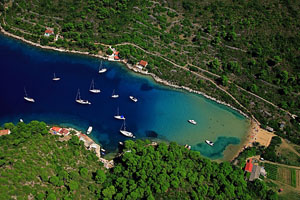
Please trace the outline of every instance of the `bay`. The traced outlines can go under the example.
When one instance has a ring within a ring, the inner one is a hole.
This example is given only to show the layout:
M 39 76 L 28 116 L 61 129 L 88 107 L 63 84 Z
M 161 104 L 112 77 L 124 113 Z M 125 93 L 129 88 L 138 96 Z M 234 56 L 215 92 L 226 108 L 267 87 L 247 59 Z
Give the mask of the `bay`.
M 193 149 L 201 152 L 201 154 L 212 159 L 224 159 L 224 149 L 233 144 L 235 153 L 241 144 L 249 128 L 249 121 L 237 112 L 225 106 L 207 99 L 200 95 L 194 94 L 160 85 L 154 82 L 151 78 L 136 74 L 128 70 L 124 65 L 114 62 L 103 61 L 103 65 L 109 69 L 105 74 L 98 74 L 99 59 L 86 56 L 69 54 L 45 50 L 30 46 L 19 41 L 0 35 L 0 54 L 1 64 L 0 71 L 1 75 L 0 82 L 0 124 L 11 122 L 17 123 L 21 117 L 26 122 L 33 120 L 42 120 L 49 124 L 57 124 L 74 127 L 85 132 L 89 125 L 94 127 L 91 137 L 99 143 L 109 152 L 116 151 L 119 142 L 128 139 L 119 133 L 122 122 L 114 119 L 118 106 L 120 111 L 126 118 L 127 129 L 135 134 L 138 139 L 150 138 L 159 140 L 174 141 L 182 145 L 187 144 L 191 145 Z M 75 97 L 79 88 L 82 98 L 91 101 L 92 105 L 81 105 L 75 102 Z M 92 78 L 95 82 L 95 86 L 102 91 L 98 94 L 89 93 L 89 89 Z M 29 96 L 35 99 L 35 103 L 24 102 L 24 86 Z M 121 96 L 117 99 L 111 99 L 113 89 Z M 56 82 L 52 81 L 54 71 L 61 80 Z M 137 103 L 132 102 L 129 98 L 130 94 L 139 99 Z M 196 126 L 188 123 L 187 119 L 193 119 L 198 122 Z M 206 139 L 216 143 L 213 147 L 204 143 Z

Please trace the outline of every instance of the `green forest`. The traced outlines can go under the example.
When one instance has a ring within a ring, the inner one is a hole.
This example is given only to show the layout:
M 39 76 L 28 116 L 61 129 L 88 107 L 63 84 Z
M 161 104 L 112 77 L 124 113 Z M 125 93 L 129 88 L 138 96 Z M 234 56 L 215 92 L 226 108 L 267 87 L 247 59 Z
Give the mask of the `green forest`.
M 126 141 L 119 154 L 114 159 L 115 167 L 111 169 L 105 169 L 94 153 L 85 149 L 83 143 L 79 141 L 78 137 L 74 136 L 68 141 L 62 142 L 58 140 L 59 136 L 49 135 L 47 125 L 43 122 L 33 121 L 27 124 L 20 122 L 18 124 L 6 123 L 0 129 L 7 128 L 11 129 L 11 135 L 0 136 L 0 199 L 36 199 L 40 200 L 71 199 L 198 199 L 267 199 L 274 200 L 278 198 L 277 193 L 267 187 L 264 181 L 257 180 L 250 182 L 245 181 L 244 172 L 240 167 L 233 166 L 228 162 L 218 163 L 202 157 L 199 152 L 191 151 L 186 148 L 175 143 L 154 145 L 147 140 Z
M 300 2 L 296 0 L 238 1 L 227 0 L 221 1 L 209 0 L 205 1 L 185 0 L 171 0 L 161 1 L 139 0 L 135 1 L 121 0 L 104 0 L 100 1 L 92 0 L 29 0 L 0 0 L 0 24 L 6 31 L 37 43 L 54 47 L 88 52 L 92 54 L 106 55 L 113 53 L 107 46 L 112 45 L 120 52 L 119 56 L 133 65 L 142 59 L 148 61 L 147 70 L 159 77 L 179 86 L 185 86 L 205 93 L 232 105 L 258 120 L 265 127 L 272 127 L 277 134 L 295 143 L 300 145 L 300 117 L 300 81 L 300 33 L 299 29 L 300 7 Z M 47 28 L 53 29 L 54 34 L 49 37 L 43 36 Z M 280 128 L 280 124 L 285 124 L 284 128 Z

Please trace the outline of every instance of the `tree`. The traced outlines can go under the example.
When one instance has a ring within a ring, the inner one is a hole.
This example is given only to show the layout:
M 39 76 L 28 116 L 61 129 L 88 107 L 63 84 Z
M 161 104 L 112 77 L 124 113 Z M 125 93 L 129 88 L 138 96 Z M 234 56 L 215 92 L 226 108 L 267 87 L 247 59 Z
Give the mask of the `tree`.
M 107 48 L 106 54 L 108 55 L 112 55 L 113 51 L 109 48 L 108 50 Z
M 50 181 L 50 184 L 51 182 L 54 186 L 58 186 L 59 182 L 59 178 L 56 176 L 52 176 L 49 181 Z
M 223 86 L 227 86 L 228 84 L 229 79 L 228 78 L 226 75 L 222 75 L 221 78 L 221 83 Z
M 106 188 L 102 191 L 103 196 L 109 199 L 112 199 L 112 197 L 116 192 L 116 190 L 114 186 L 112 185 Z
M 79 183 L 73 180 L 72 179 L 68 185 L 70 191 L 72 191 L 77 190 L 79 185 L 77 184 Z
M 106 178 L 106 174 L 102 170 L 98 169 L 96 172 L 96 174 L 95 179 L 97 183 L 101 184 L 105 182 Z
M 85 178 L 88 174 L 88 169 L 84 168 L 81 168 L 80 170 L 80 174 L 81 176 L 85 176 Z

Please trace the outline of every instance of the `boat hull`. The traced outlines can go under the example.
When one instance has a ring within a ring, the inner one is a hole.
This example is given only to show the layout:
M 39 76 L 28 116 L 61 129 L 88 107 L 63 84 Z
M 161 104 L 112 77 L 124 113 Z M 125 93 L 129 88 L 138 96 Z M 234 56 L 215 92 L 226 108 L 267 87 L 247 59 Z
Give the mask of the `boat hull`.
M 98 74 L 99 72 L 99 74 L 104 73 L 108 70 L 105 68 L 100 70 L 99 70 Z
M 77 103 L 84 105 L 89 105 L 92 103 L 86 100 L 76 100 Z
M 123 130 L 119 130 L 121 131 L 119 132 L 125 136 L 133 138 L 135 138 L 135 137 L 131 132 Z
M 24 97 L 24 101 L 25 99 L 26 101 L 34 103 L 36 101 L 32 98 L 26 97 Z
M 98 89 L 97 89 L 88 90 L 92 93 L 98 93 L 102 92 Z
M 124 117 L 117 115 L 113 117 L 116 119 L 121 120 L 125 120 L 125 117 Z

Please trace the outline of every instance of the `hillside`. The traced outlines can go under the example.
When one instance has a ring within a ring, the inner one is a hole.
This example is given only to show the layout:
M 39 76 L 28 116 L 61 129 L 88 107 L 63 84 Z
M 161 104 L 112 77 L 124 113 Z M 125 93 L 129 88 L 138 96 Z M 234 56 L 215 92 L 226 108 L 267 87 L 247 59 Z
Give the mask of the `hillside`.
M 33 0 L 29 1 L 21 0 L 2 0 L 0 6 L 2 13 L 0 22 L 2 27 L 9 32 L 40 44 L 53 46 L 59 48 L 87 51 L 91 53 L 104 55 L 113 53 L 107 46 L 112 44 L 120 53 L 120 58 L 134 64 L 142 59 L 149 62 L 147 70 L 161 78 L 178 85 L 183 85 L 205 93 L 230 104 L 255 117 L 264 127 L 269 126 L 275 129 L 280 136 L 287 138 L 295 143 L 300 144 L 300 140 L 298 136 L 300 131 L 299 118 L 294 116 L 300 114 L 300 73 L 299 69 L 300 59 L 300 51 L 299 18 L 300 2 L 295 0 L 285 1 L 278 0 L 258 1 L 216 1 L 212 0 L 204 1 L 180 0 L 152 1 L 144 0 L 134 1 L 118 0 L 114 1 L 108 0 L 103 1 L 57 0 L 52 1 L 42 0 Z M 55 34 L 47 38 L 43 36 L 47 28 L 52 28 Z M 284 129 L 279 129 L 282 123 L 286 123 Z
M 46 124 L 42 122 L 33 121 L 28 124 L 20 123 L 16 125 L 8 123 L 3 126 L 11 130 L 11 135 L 0 136 L 0 199 L 74 199 L 195 199 L 277 199 L 277 194 L 271 190 L 268 190 L 264 182 L 257 180 L 253 182 L 246 182 L 243 171 L 239 168 L 234 167 L 228 162 L 218 164 L 200 156 L 199 152 L 191 151 L 174 143 L 167 145 L 163 143 L 156 145 L 151 144 L 150 141 L 126 141 L 120 155 L 115 158 L 115 167 L 110 170 L 104 169 L 93 152 L 86 150 L 75 135 L 67 142 L 58 142 L 58 136 L 49 135 Z

